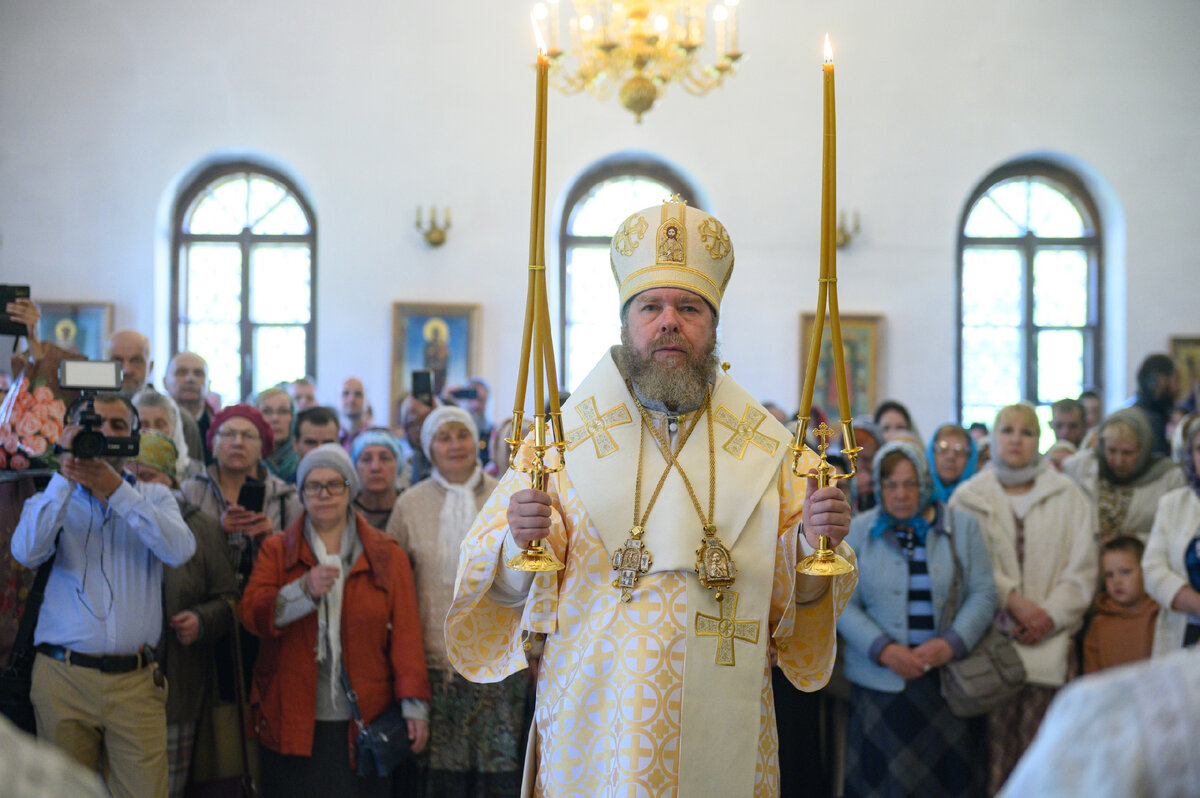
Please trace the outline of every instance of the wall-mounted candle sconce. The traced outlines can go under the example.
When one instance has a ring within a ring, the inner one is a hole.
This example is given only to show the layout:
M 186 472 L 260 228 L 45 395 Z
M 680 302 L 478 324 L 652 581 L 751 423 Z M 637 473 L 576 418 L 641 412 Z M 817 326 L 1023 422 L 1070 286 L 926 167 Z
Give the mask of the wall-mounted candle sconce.
M 853 212 L 851 225 L 847 227 L 847 216 L 845 210 L 839 213 L 836 234 L 836 244 L 837 248 L 844 248 L 850 243 L 852 239 L 860 233 L 860 220 L 858 211 Z
M 445 243 L 447 231 L 451 228 L 451 216 L 449 206 L 444 209 L 442 224 L 438 225 L 435 206 L 430 206 L 429 223 L 428 228 L 422 224 L 422 211 L 419 205 L 416 211 L 416 229 L 421 232 L 427 243 L 432 247 L 438 247 Z

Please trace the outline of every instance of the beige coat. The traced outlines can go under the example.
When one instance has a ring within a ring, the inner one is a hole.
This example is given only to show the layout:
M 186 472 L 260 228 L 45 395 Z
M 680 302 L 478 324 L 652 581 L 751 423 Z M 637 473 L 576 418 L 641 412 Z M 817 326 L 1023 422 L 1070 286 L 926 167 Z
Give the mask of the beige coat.
M 1159 657 L 1182 647 L 1188 614 L 1171 609 L 1172 601 L 1181 588 L 1189 583 L 1183 569 L 1185 550 L 1200 529 L 1200 499 L 1189 485 L 1166 494 L 1161 500 L 1143 559 L 1144 582 L 1147 593 L 1161 605 L 1155 632 L 1152 656 Z
M 990 467 L 959 486 L 951 497 L 950 506 L 967 509 L 977 515 L 990 551 L 998 596 L 1002 607 L 1012 591 L 1038 604 L 1053 620 L 1055 630 L 1035 647 L 1015 643 L 1031 684 L 1056 687 L 1065 683 L 1071 638 L 1092 601 L 1097 582 L 1098 559 L 1092 533 L 1094 523 L 1092 507 L 1079 489 L 1067 478 L 1047 467 L 1039 470 L 1032 489 L 1032 504 L 1025 520 L 1024 569 L 1018 564 L 1016 547 L 1016 526 L 1009 498 Z
M 1159 501 L 1165 494 L 1187 483 L 1181 468 L 1175 467 L 1150 482 L 1133 487 L 1129 506 L 1120 529 L 1122 534 L 1135 537 L 1145 543 L 1148 539 Z M 1087 450 L 1071 456 L 1063 463 L 1063 472 L 1077 484 L 1093 507 L 1093 535 L 1099 538 L 1099 515 L 1096 509 L 1099 490 L 1099 469 L 1098 456 L 1095 450 Z

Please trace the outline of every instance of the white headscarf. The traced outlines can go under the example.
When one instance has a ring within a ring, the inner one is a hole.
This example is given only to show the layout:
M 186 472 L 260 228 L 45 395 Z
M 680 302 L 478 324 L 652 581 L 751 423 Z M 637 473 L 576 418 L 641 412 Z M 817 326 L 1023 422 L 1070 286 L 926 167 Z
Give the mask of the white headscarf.
M 430 477 L 446 491 L 446 497 L 439 513 L 438 540 L 438 555 L 440 572 L 449 584 L 453 584 L 456 574 L 461 545 L 471 527 L 478 512 L 475 497 L 475 490 L 483 479 L 477 456 L 474 470 L 464 483 L 452 483 L 445 479 L 435 464 Z M 432 442 L 439 429 L 449 423 L 461 423 L 472 433 L 473 440 L 477 440 L 478 433 L 472 418 L 464 409 L 453 406 L 440 406 L 430 413 L 423 424 L 421 432 L 422 448 L 432 464 Z

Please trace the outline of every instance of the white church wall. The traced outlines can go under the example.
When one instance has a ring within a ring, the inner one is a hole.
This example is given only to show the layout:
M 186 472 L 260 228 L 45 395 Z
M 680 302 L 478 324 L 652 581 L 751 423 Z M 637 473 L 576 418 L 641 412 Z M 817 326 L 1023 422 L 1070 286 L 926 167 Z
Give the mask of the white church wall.
M 511 392 L 524 295 L 533 92 L 528 4 L 514 0 L 417 4 L 356 0 L 335 4 L 298 0 L 193 3 L 0 1 L 0 279 L 28 281 L 43 299 L 114 300 L 117 326 L 154 331 L 160 379 L 167 356 L 168 313 L 166 217 L 176 180 L 210 157 L 228 151 L 263 153 L 305 186 L 318 216 L 318 375 L 322 398 L 334 402 L 342 376 L 360 374 L 380 418 L 388 404 L 391 302 L 479 302 L 482 306 L 481 371 L 493 379 L 495 415 L 503 415 Z M 1192 195 L 1200 180 L 1200 51 L 1194 45 L 1200 6 L 1166 0 L 1136 4 L 1019 0 L 1009 3 L 818 3 L 745 0 L 740 43 L 750 55 L 724 88 L 697 99 L 672 86 L 640 126 L 614 102 L 551 93 L 549 203 L 552 212 L 573 176 L 612 152 L 644 149 L 676 162 L 698 181 L 734 237 L 738 266 L 722 311 L 723 355 L 755 394 L 793 407 L 798 398 L 799 316 L 815 304 L 820 151 L 820 42 L 829 30 L 838 64 L 839 206 L 860 212 L 863 233 L 838 254 L 842 311 L 885 315 L 881 393 L 907 402 L 926 431 L 954 413 L 955 238 L 963 203 L 973 186 L 995 166 L 1032 151 L 1062 152 L 1089 166 L 1113 191 L 1100 202 L 1122 210 L 1125 228 L 1118 231 L 1108 302 L 1107 391 L 1110 402 L 1128 394 L 1141 355 L 1165 348 L 1171 334 L 1200 334 L 1194 309 L 1200 281 L 1191 253 Z M 411 227 L 416 204 L 452 205 L 455 225 L 442 249 L 429 249 Z

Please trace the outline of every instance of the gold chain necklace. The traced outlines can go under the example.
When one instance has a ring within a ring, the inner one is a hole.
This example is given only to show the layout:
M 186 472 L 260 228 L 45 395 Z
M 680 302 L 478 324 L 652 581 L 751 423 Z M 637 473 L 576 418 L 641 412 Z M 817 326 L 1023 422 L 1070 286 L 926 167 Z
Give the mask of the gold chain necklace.
M 667 477 L 676 464 L 673 457 L 669 457 L 644 513 L 640 513 L 642 472 L 644 448 L 644 435 L 647 424 L 639 425 L 639 443 L 632 525 L 629 538 L 622 547 L 614 551 L 611 557 L 612 569 L 618 571 L 618 578 L 611 584 L 621 590 L 621 600 L 628 603 L 641 575 L 648 572 L 653 559 L 652 554 L 646 549 L 642 540 L 644 533 L 644 525 L 654 506 Z M 698 412 L 687 428 L 682 432 L 679 445 L 680 450 L 689 438 L 700 417 Z M 630 386 L 630 391 L 637 406 L 642 408 Z M 652 429 L 657 443 L 657 433 Z M 641 419 L 645 421 L 644 411 Z
M 679 473 L 703 527 L 702 539 L 697 551 L 695 570 L 702 586 L 709 589 L 717 589 L 716 599 L 722 599 L 722 590 L 733 585 L 736 575 L 736 568 L 728 550 L 717 536 L 715 523 L 715 454 L 710 390 L 706 390 L 705 400 L 687 430 L 683 433 L 678 447 L 681 451 L 702 413 L 707 419 L 709 467 L 709 498 L 707 515 L 703 510 L 688 476 L 667 441 L 658 432 L 636 394 L 629 385 L 634 403 L 639 412 L 643 430 L 648 427 L 667 464 L 646 512 L 639 521 L 641 462 L 644 437 L 640 437 L 639 450 L 638 483 L 635 489 L 635 524 L 624 547 L 614 552 L 612 559 L 613 567 L 621 574 L 613 585 L 622 588 L 622 600 L 627 601 L 641 574 L 647 572 L 653 558 L 642 543 L 643 525 L 671 468 L 675 468 Z

